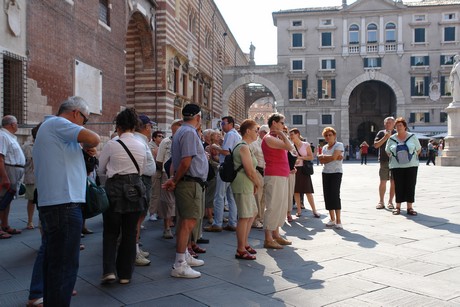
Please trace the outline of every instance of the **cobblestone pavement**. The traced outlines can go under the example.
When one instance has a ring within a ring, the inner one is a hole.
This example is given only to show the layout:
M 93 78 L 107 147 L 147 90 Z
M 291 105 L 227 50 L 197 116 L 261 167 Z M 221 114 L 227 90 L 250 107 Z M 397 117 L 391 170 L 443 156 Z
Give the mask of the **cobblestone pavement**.
M 459 168 L 420 165 L 414 209 L 420 213 L 415 217 L 407 217 L 404 203 L 400 216 L 393 216 L 388 209 L 375 210 L 378 199 L 378 163 L 372 162 L 365 166 L 348 162 L 344 166 L 344 174 L 342 186 L 343 230 L 326 229 L 324 225 L 328 220 L 324 206 L 321 183 L 321 166 L 315 166 L 314 182 L 316 203 L 322 214 L 320 219 L 313 218 L 310 210 L 304 210 L 303 215 L 283 227 L 283 232 L 294 244 L 281 250 L 267 250 L 263 248 L 263 230 L 253 230 L 250 234 L 250 243 L 258 250 L 257 261 L 235 260 L 236 239 L 234 232 L 204 233 L 205 237 L 211 240 L 206 252 L 199 257 L 205 261 L 205 266 L 197 268 L 202 274 L 201 278 L 192 280 L 176 279 L 169 276 L 175 253 L 175 241 L 162 239 L 162 221 L 154 222 L 146 221 L 142 235 L 143 249 L 150 252 L 151 266 L 136 267 L 131 284 L 126 285 L 114 284 L 106 287 L 99 284 L 102 271 L 102 220 L 100 216 L 87 221 L 87 226 L 95 232 L 81 240 L 87 248 L 82 252 L 76 288 L 79 294 L 72 299 L 72 306 L 307 306 L 460 306 L 460 183 Z M 0 306 L 24 306 L 27 301 L 30 278 L 35 255 L 40 243 L 39 230 L 28 230 L 7 240 L 0 240 Z M 26 205 L 23 198 L 14 201 L 10 219 L 11 227 L 26 228 Z

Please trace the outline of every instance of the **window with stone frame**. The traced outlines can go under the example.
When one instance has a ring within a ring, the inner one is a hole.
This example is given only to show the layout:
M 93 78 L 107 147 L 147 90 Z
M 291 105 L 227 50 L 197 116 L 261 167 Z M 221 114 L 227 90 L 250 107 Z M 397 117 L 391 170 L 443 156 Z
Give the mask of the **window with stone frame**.
M 349 28 L 349 44 L 359 44 L 359 26 L 355 24 L 351 24 Z
M 390 22 L 391 23 L 387 23 L 385 29 L 385 42 L 389 43 L 396 42 L 396 26 L 394 23 Z
M 295 48 L 303 47 L 303 34 L 301 33 L 292 33 L 292 47 Z
M 318 79 L 318 99 L 334 99 L 336 98 L 335 79 Z
M 299 114 L 296 114 L 292 115 L 292 125 L 303 125 L 303 115 Z
M 321 125 L 332 125 L 333 123 L 333 121 L 332 114 L 321 114 Z
M 307 80 L 305 79 L 297 78 L 299 79 L 292 79 L 288 81 L 288 85 L 289 99 L 306 99 L 307 84 Z
M 99 20 L 108 26 L 110 26 L 110 9 L 109 0 L 99 0 Z
M 371 43 L 372 44 L 377 43 L 378 39 L 377 36 L 377 32 L 378 28 L 376 24 L 372 23 L 367 26 L 367 43 Z
M 332 47 L 332 32 L 321 32 L 321 47 Z
M 446 42 L 455 42 L 456 40 L 456 27 L 454 26 L 450 26 L 448 27 L 444 27 L 443 32 L 443 41 Z
M 15 116 L 19 124 L 25 123 L 26 121 L 27 92 L 26 90 L 27 86 L 26 59 L 10 52 L 5 51 L 0 54 L 1 64 L 0 66 L 1 70 L 1 86 L 3 90 L 2 96 L 3 104 L 3 115 L 11 115 Z
M 429 96 L 429 89 L 430 77 L 428 76 L 414 76 L 412 77 L 411 78 L 411 96 L 415 97 L 418 96 Z
M 425 35 L 426 29 L 424 28 L 414 28 L 414 43 L 426 43 Z

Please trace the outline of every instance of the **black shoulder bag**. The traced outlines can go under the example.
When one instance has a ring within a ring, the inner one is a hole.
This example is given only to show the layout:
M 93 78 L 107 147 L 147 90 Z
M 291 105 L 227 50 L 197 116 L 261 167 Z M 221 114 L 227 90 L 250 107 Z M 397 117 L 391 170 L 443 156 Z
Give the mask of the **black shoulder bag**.
M 302 173 L 305 175 L 313 175 L 314 173 L 313 163 L 312 162 L 307 160 L 303 160 L 303 165 L 301 169 Z M 298 151 L 299 156 L 302 156 L 297 148 L 295 144 L 293 145 L 295 146 L 297 153 Z
M 138 202 L 141 198 L 145 196 L 145 194 L 146 190 L 144 185 L 140 179 L 140 169 L 138 164 L 132 154 L 123 142 L 119 139 L 118 138 L 117 142 L 120 143 L 127 153 L 134 164 L 138 172 L 139 176 L 139 181 L 138 183 L 134 183 L 124 184 L 123 187 L 123 194 L 126 199 L 127 200 L 131 202 Z

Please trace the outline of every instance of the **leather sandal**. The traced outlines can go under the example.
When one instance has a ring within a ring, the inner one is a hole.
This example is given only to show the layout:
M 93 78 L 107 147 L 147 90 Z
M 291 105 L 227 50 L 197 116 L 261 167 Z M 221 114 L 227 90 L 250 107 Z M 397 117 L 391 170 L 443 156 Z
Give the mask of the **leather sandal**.
M 206 253 L 206 249 L 204 248 L 199 247 L 201 246 L 196 245 L 192 245 L 192 250 L 196 253 Z
M 417 214 L 417 212 L 412 208 L 408 208 L 407 211 L 407 215 L 414 216 L 418 215 Z
M 257 254 L 257 251 L 249 245 L 245 247 L 246 251 L 250 253 L 251 254 Z
M 12 237 L 12 235 L 11 235 L 6 232 L 0 230 L 0 239 L 8 239 Z
M 384 209 L 385 207 L 384 203 L 383 202 L 379 202 L 377 206 L 376 205 L 376 209 Z
M 399 215 L 400 213 L 400 208 L 395 208 L 394 210 L 393 208 L 392 214 L 395 215 Z
M 241 252 L 237 250 L 235 256 L 236 259 L 249 260 L 256 260 L 256 256 L 255 256 L 251 254 L 247 251 L 245 251 Z
M 14 228 L 9 227 L 11 226 L 5 226 L 7 227 L 2 227 L 2 229 L 5 233 L 6 232 L 11 235 L 21 234 L 23 232 L 20 230 L 18 230 Z

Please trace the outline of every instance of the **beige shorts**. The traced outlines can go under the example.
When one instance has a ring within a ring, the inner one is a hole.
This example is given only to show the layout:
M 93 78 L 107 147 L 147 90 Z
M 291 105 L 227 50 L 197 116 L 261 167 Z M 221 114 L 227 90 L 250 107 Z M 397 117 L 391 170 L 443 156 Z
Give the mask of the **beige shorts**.
M 35 184 L 26 184 L 26 189 L 25 196 L 24 194 L 25 199 L 34 201 L 34 196 Z
M 199 183 L 191 181 L 179 181 L 176 186 L 175 191 L 176 208 L 180 218 L 187 219 L 195 219 L 197 220 L 202 218 L 204 212 L 203 205 L 202 201 L 204 196 L 203 190 Z
M 391 173 L 389 167 L 389 162 L 380 162 L 379 176 L 381 181 L 387 181 L 391 179 Z
M 238 218 L 251 218 L 255 217 L 258 211 L 254 195 L 252 194 L 234 193 L 234 198 L 236 203 L 237 209 Z

